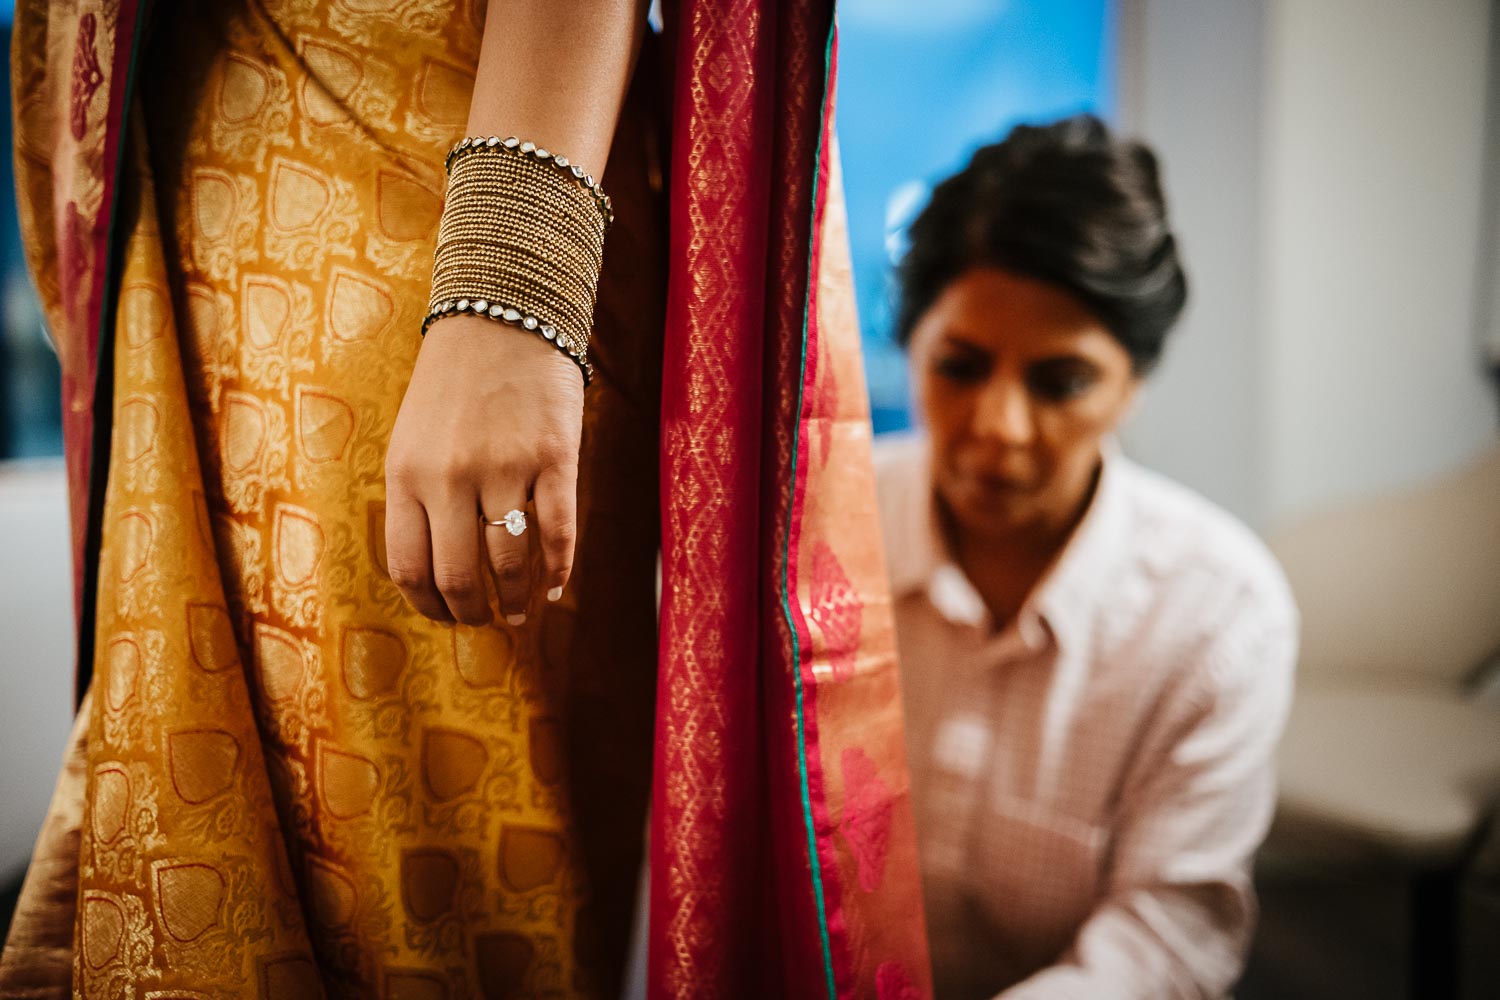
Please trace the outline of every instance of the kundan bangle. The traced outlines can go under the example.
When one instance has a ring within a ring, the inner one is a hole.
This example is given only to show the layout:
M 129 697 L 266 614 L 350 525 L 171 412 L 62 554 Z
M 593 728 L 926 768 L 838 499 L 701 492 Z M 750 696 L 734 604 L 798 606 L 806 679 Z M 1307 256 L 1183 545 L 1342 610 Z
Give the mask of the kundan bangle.
M 538 334 L 568 355 L 579 367 L 587 386 L 593 379 L 593 368 L 587 357 L 587 340 L 581 344 L 567 333 L 529 313 L 523 313 L 515 307 L 480 299 L 461 298 L 438 303 L 423 323 L 423 333 L 435 321 L 446 316 L 468 313 L 501 321 Z
M 422 331 L 442 317 L 469 312 L 534 332 L 555 345 L 578 365 L 587 385 L 593 373 L 587 356 L 605 232 L 614 217 L 610 201 L 596 180 L 572 162 L 514 138 L 465 138 L 446 158 L 449 180 L 434 261 L 432 294 Z

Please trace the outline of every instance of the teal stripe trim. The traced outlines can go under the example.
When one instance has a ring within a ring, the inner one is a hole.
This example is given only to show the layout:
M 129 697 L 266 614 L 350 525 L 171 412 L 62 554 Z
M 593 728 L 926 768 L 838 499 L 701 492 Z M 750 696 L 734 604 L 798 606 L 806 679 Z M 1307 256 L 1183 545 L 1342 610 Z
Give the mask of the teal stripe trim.
M 819 172 L 822 160 L 833 46 L 836 22 L 831 22 L 825 48 L 824 107 L 820 119 L 813 185 L 812 218 L 809 246 L 808 286 L 802 324 L 802 360 L 796 408 L 797 417 L 793 439 L 791 489 L 787 502 L 787 535 L 783 561 L 782 586 L 783 612 L 792 638 L 793 675 L 795 690 L 800 794 L 808 845 L 811 878 L 817 906 L 818 926 L 828 999 L 837 1000 L 824 888 L 811 800 L 806 739 L 805 701 L 800 666 L 800 644 L 790 602 L 791 589 L 789 579 L 791 532 L 790 528 L 794 511 L 801 438 L 801 418 L 808 359 L 809 309 L 814 297 L 812 279 L 816 264 L 811 255 L 811 249 L 816 239 L 817 206 L 819 194 Z

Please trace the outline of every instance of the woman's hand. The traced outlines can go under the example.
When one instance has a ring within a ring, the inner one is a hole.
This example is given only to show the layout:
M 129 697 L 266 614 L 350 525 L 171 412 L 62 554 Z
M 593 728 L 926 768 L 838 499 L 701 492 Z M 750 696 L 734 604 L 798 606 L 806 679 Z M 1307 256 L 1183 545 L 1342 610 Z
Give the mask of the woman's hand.
M 475 316 L 453 316 L 438 321 L 428 331 L 394 425 L 386 461 L 387 512 L 386 541 L 389 576 L 416 611 L 434 620 L 480 626 L 493 620 L 484 573 L 493 572 L 501 611 L 513 625 L 524 621 L 532 583 L 530 542 L 536 534 L 545 571 L 540 576 L 551 599 L 557 599 L 571 572 L 576 534 L 576 488 L 584 386 L 577 365 L 537 335 Z M 480 519 L 498 520 L 514 509 L 524 510 L 532 497 L 535 513 L 519 538 L 502 527 L 483 526 Z

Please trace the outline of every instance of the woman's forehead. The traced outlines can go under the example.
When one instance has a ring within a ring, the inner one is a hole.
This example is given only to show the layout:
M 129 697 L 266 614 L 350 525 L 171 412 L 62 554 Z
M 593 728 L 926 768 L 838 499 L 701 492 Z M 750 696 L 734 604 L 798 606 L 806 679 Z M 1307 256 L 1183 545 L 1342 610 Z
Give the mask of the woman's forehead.
M 1111 345 L 1123 352 L 1102 322 L 1071 294 L 1048 282 L 987 267 L 966 272 L 944 289 L 920 324 L 945 341 L 983 351 L 1023 351 L 1027 353 L 1086 350 L 1094 343 L 1099 350 Z

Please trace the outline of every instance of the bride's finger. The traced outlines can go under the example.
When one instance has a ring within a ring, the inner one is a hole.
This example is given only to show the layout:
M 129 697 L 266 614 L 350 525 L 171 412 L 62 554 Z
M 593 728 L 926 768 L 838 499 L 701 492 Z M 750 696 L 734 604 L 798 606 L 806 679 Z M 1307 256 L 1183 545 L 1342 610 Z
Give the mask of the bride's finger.
M 534 528 L 525 510 L 526 504 L 523 490 L 499 488 L 492 493 L 487 492 L 483 502 L 484 538 L 490 569 L 494 576 L 501 612 L 511 626 L 524 623 L 529 602 L 531 585 L 529 551 L 530 536 Z
M 427 512 L 419 501 L 399 489 L 388 489 L 385 529 L 388 576 L 407 601 L 418 612 L 435 621 L 450 623 L 454 620 L 434 583 L 431 567 L 431 542 Z
M 577 534 L 577 469 L 572 466 L 553 465 L 544 470 L 536 481 L 534 493 L 541 553 L 544 566 L 543 582 L 549 600 L 558 600 L 570 576 L 574 559 Z
M 432 535 L 432 561 L 434 581 L 448 608 L 459 622 L 473 626 L 487 625 L 493 617 L 481 563 L 481 528 L 477 516 L 477 503 L 472 494 L 455 493 L 427 506 Z

